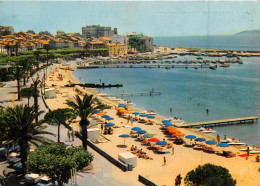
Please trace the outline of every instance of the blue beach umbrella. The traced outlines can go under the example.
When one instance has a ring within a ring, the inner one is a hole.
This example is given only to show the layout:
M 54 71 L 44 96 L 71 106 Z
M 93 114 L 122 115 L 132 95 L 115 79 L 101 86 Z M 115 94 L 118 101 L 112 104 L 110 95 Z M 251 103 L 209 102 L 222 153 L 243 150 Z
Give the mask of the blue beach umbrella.
M 141 114 L 138 116 L 142 117 L 146 117 L 148 115 L 144 114 Z
M 107 115 L 104 115 L 100 117 L 104 118 L 109 118 L 111 116 Z
M 156 118 L 154 117 L 156 116 L 147 116 L 147 118 L 152 119 Z
M 229 144 L 227 143 L 218 143 L 218 146 L 221 147 L 229 147 Z
M 164 127 L 175 126 L 173 124 L 169 123 L 168 123 L 164 125 L 166 126 Z
M 115 119 L 111 117 L 107 117 L 106 120 L 113 120 Z
M 130 130 L 138 131 L 142 129 L 138 127 L 134 127 Z
M 167 142 L 165 141 L 160 141 L 156 142 L 156 145 L 162 145 L 162 146 L 167 144 Z
M 137 115 L 141 114 L 138 112 L 133 112 L 132 114 Z
M 108 123 L 104 125 L 108 126 L 115 126 L 115 124 L 113 123 Z
M 96 109 L 95 108 L 94 113 L 99 113 L 100 111 Z
M 127 134 L 121 134 L 123 135 L 119 135 L 119 137 L 126 138 L 127 138 L 131 136 Z
M 195 141 L 202 142 L 207 140 L 204 138 L 196 138 Z
M 119 135 L 119 137 L 124 138 L 124 147 L 125 145 L 125 138 L 127 138 L 131 136 L 127 134 L 121 134 L 123 135 Z
M 197 137 L 194 135 L 188 135 L 186 136 L 185 137 L 185 138 L 190 139 L 195 139 Z
M 125 107 L 125 104 L 119 104 L 118 107 Z
M 217 142 L 213 140 L 208 140 L 204 142 L 209 145 L 213 145 L 217 144 Z
M 145 134 L 147 132 L 144 130 L 138 130 L 137 133 L 140 134 Z
M 160 121 L 163 123 L 171 122 L 168 120 L 162 120 L 164 121 Z

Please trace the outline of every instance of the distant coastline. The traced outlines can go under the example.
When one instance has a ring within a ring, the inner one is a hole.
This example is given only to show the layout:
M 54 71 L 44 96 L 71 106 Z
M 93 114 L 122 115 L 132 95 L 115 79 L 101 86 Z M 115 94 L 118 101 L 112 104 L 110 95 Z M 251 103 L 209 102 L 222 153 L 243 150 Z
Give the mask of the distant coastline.
M 260 51 L 260 37 L 255 37 L 255 35 L 235 34 L 237 35 L 220 35 L 198 36 L 166 36 L 154 37 L 154 45 L 173 47 L 198 48 L 203 49 L 223 49 L 227 50 L 248 51 Z

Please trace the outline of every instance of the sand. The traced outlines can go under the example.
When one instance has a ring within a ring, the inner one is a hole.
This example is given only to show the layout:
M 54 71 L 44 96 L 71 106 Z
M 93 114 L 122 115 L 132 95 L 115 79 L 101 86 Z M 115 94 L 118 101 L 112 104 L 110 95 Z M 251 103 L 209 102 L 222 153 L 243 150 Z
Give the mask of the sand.
M 105 98 L 101 98 L 102 101 L 113 106 L 112 109 L 106 109 L 105 113 L 114 118 L 113 123 L 115 123 L 118 128 L 114 128 L 114 133 L 111 135 L 105 135 L 105 138 L 109 139 L 109 141 L 102 143 L 98 143 L 97 146 L 118 160 L 118 154 L 129 150 L 131 145 L 137 146 L 140 149 L 147 153 L 147 155 L 153 158 L 153 160 L 147 160 L 140 158 L 138 158 L 137 168 L 136 166 L 133 171 L 127 174 L 128 179 L 133 179 L 137 180 L 138 175 L 141 175 L 160 185 L 174 185 L 174 179 L 179 173 L 184 178 L 188 172 L 192 170 L 199 165 L 202 165 L 206 163 L 210 163 L 222 166 L 229 170 L 233 178 L 237 180 L 237 185 L 246 186 L 244 185 L 256 186 L 260 186 L 260 173 L 258 171 L 260 164 L 255 162 L 255 156 L 251 156 L 247 159 L 238 156 L 230 158 L 227 158 L 214 154 L 207 153 L 189 148 L 182 145 L 174 145 L 175 152 L 172 156 L 171 149 L 163 148 L 171 153 L 165 154 L 155 154 L 135 138 L 126 138 L 125 141 L 127 148 L 117 147 L 124 143 L 124 139 L 118 136 L 122 134 L 129 134 L 131 127 L 140 127 L 150 133 L 155 135 L 154 137 L 161 139 L 159 140 L 167 139 L 165 140 L 171 143 L 168 137 L 165 136 L 160 128 L 160 125 L 147 125 L 134 122 L 133 126 L 123 127 L 128 125 L 126 119 L 117 117 L 115 107 L 118 103 Z M 52 86 L 54 84 L 57 90 L 56 98 L 45 100 L 51 109 L 63 108 L 67 107 L 65 103 L 67 99 L 71 98 L 77 93 L 74 88 L 63 87 L 70 81 L 74 83 L 79 83 L 72 75 L 72 71 L 63 69 L 59 69 L 54 73 L 52 78 L 48 77 L 46 82 L 48 86 Z M 206 134 L 202 134 L 189 129 L 182 129 L 178 129 L 187 135 L 191 134 L 209 139 L 214 139 L 214 137 Z M 244 154 L 238 151 L 239 148 L 231 147 L 226 148 L 236 154 Z M 84 89 L 91 94 L 97 94 L 97 91 L 90 89 Z M 79 130 L 78 122 L 72 124 L 74 130 Z M 157 118 L 152 120 L 158 123 L 164 118 L 157 116 Z M 57 77 L 58 73 L 62 74 L 64 81 L 60 81 Z M 224 148 L 213 146 L 214 149 L 220 151 Z M 166 165 L 163 167 L 163 157 L 166 156 Z M 138 111 L 137 109 L 129 106 L 129 109 Z M 99 118 L 104 121 L 100 116 L 95 116 Z M 121 180 L 126 178 L 117 178 Z M 114 176 L 113 172 L 109 173 Z

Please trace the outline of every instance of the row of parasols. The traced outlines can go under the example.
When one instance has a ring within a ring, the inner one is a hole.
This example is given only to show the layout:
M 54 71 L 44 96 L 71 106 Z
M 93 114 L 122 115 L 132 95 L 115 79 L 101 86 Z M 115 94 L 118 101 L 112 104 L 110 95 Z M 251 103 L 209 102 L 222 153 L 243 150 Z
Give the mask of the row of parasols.
M 143 130 L 139 127 L 135 127 L 131 128 L 131 130 L 136 131 L 137 134 L 143 134 L 143 136 L 141 137 L 145 138 L 149 138 L 148 141 L 153 142 L 155 142 L 156 145 L 160 145 L 162 146 L 167 145 L 167 142 L 166 141 L 162 141 L 157 138 L 153 138 L 154 135 L 152 134 L 148 134 L 147 131 Z M 119 135 L 119 137 L 123 138 L 127 138 L 131 136 L 127 134 L 121 134 L 123 135 Z M 124 140 L 124 144 L 125 146 L 125 142 Z
M 209 145 L 216 145 L 216 143 L 219 147 L 229 147 L 229 144 L 227 143 L 219 143 L 217 144 L 217 141 L 211 140 L 207 140 L 204 138 L 198 138 L 194 135 L 188 135 L 184 137 L 188 139 L 193 139 L 198 142 L 204 142 Z

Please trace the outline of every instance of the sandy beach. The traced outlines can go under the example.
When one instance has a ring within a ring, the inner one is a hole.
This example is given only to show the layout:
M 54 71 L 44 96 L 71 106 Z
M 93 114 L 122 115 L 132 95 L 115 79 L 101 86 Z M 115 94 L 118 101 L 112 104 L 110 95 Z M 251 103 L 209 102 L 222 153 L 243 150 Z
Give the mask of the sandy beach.
M 174 185 L 174 179 L 180 173 L 184 179 L 188 172 L 194 169 L 199 165 L 203 165 L 206 163 L 210 163 L 223 166 L 229 170 L 233 178 L 237 180 L 237 185 L 242 186 L 248 185 L 252 186 L 256 186 L 260 185 L 260 172 L 258 172 L 260 164 L 255 161 L 255 156 L 250 156 L 247 161 L 244 157 L 235 156 L 237 157 L 228 158 L 214 154 L 208 153 L 179 145 L 174 144 L 174 154 L 172 154 L 172 150 L 164 147 L 164 150 L 171 152 L 166 154 L 156 154 L 151 150 L 147 149 L 148 146 L 142 145 L 141 141 L 139 141 L 131 137 L 125 139 L 126 148 L 122 148 L 117 145 L 121 145 L 124 143 L 124 139 L 118 136 L 122 134 L 129 134 L 132 127 L 139 127 L 161 140 L 166 139 L 167 142 L 172 143 L 171 139 L 163 133 L 161 126 L 156 124 L 152 125 L 147 125 L 136 122 L 131 125 L 123 118 L 119 118 L 116 114 L 117 110 L 115 108 L 118 104 L 118 102 L 112 101 L 102 97 L 103 98 L 97 97 L 103 102 L 112 106 L 112 108 L 105 110 L 106 114 L 114 118 L 112 122 L 116 124 L 117 128 L 113 128 L 113 135 L 103 135 L 109 140 L 102 139 L 103 143 L 97 143 L 96 145 L 116 159 L 118 159 L 118 153 L 127 152 L 132 145 L 137 146 L 138 149 L 142 149 L 153 160 L 147 160 L 142 158 L 138 158 L 137 167 L 134 168 L 132 172 L 125 173 L 129 179 L 137 179 L 139 174 L 160 185 Z M 64 69 L 57 69 L 48 77 L 46 82 L 47 86 L 56 88 L 56 98 L 52 99 L 46 99 L 48 106 L 52 109 L 62 108 L 67 107 L 65 103 L 67 99 L 71 99 L 76 93 L 75 88 L 63 87 L 70 82 L 75 83 L 80 83 L 72 76 L 72 70 L 68 70 Z M 187 135 L 191 134 L 208 139 L 214 139 L 214 137 L 209 135 L 200 133 L 189 129 L 180 128 L 179 130 Z M 229 147 L 225 149 L 231 151 L 237 155 L 245 153 L 239 151 L 237 147 Z M 156 115 L 156 119 L 152 119 L 154 122 L 159 124 L 164 118 Z M 98 94 L 98 92 L 92 89 L 84 89 L 90 94 Z M 77 122 L 72 124 L 74 130 L 78 131 L 79 127 Z M 213 146 L 214 150 L 222 151 L 224 148 Z M 167 165 L 163 166 L 163 159 L 165 155 Z M 128 109 L 138 111 L 136 108 L 128 107 Z M 63 77 L 61 81 L 58 77 L 59 73 Z M 99 116 L 95 116 L 104 121 L 106 121 Z M 117 179 L 127 179 L 121 177 Z M 113 174 L 111 171 L 111 175 L 118 176 Z M 183 179 L 182 185 L 184 185 L 184 181 Z M 190 141 L 185 139 L 188 143 Z

